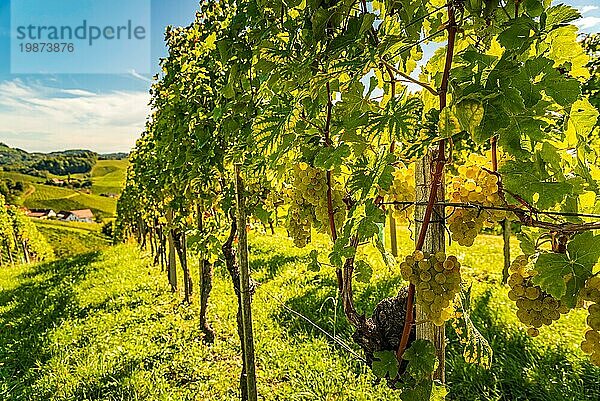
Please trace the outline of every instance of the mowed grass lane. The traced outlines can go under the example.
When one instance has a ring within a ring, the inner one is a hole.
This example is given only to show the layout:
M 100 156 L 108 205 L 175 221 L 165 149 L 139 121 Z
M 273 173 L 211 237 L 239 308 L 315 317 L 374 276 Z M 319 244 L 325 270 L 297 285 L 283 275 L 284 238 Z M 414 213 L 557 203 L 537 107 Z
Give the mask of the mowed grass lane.
M 132 245 L 121 245 L 99 252 L 86 254 L 52 263 L 0 271 L 0 400 L 236 400 L 239 369 L 241 365 L 235 319 L 236 300 L 227 274 L 222 266 L 216 266 L 214 287 L 209 303 L 209 320 L 216 332 L 216 342 L 211 345 L 204 344 L 198 327 L 197 300 L 190 306 L 183 305 L 180 297 L 170 293 L 164 273 L 150 263 L 148 256 Z M 260 284 L 253 305 L 259 394 L 266 400 L 398 400 L 400 396 L 381 384 L 376 385 L 369 369 L 305 321 L 285 310 L 282 303 L 304 315 L 350 344 L 352 331 L 345 321 L 337 296 L 334 271 L 326 267 L 317 272 L 307 270 L 309 248 L 297 250 L 279 229 L 276 238 L 251 232 L 251 270 Z M 507 289 L 500 285 L 501 240 L 497 237 L 482 236 L 473 248 L 451 248 L 464 263 L 464 277 L 473 282 L 474 321 L 496 351 L 492 369 L 488 371 L 464 363 L 457 339 L 448 325 L 448 365 L 449 400 L 511 400 L 575 401 L 600 399 L 599 369 L 592 367 L 578 349 L 579 337 L 584 330 L 584 312 L 571 313 L 550 328 L 545 328 L 537 339 L 528 338 L 514 316 L 514 305 L 506 297 Z M 361 254 L 374 265 L 374 276 L 370 284 L 356 284 L 356 302 L 361 312 L 370 313 L 380 299 L 394 295 L 403 284 L 396 270 L 383 265 L 371 250 L 367 249 Z M 401 231 L 400 243 L 404 254 L 413 248 L 408 233 Z M 197 272 L 197 258 L 191 257 L 192 271 Z

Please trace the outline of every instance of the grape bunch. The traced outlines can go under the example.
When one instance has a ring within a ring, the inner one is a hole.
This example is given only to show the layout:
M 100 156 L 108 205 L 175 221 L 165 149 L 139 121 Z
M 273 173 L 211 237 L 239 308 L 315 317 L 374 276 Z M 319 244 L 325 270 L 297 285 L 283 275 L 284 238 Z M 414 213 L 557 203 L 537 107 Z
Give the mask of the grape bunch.
M 293 203 L 288 210 L 288 229 L 289 235 L 293 238 L 295 247 L 305 247 L 311 240 L 311 224 L 312 216 L 309 210 Z
M 516 302 L 518 319 L 528 327 L 527 333 L 534 337 L 539 335 L 539 329 L 544 325 L 551 325 L 553 321 L 558 320 L 562 314 L 568 313 L 569 309 L 566 305 L 549 294 L 543 291 L 540 287 L 533 284 L 531 279 L 537 273 L 528 267 L 529 261 L 529 257 L 525 255 L 519 255 L 512 263 L 509 270 L 511 274 L 508 279 L 508 283 L 511 289 L 508 293 L 509 299 Z
M 321 232 L 331 234 L 330 230 L 327 200 L 327 188 L 326 173 L 322 170 L 310 166 L 303 162 L 295 165 L 292 171 L 292 188 L 288 189 L 286 193 L 291 205 L 288 211 L 288 228 L 289 234 L 294 240 L 294 244 L 299 247 L 305 247 L 311 240 L 311 229 L 313 225 Z M 345 216 L 345 205 L 343 201 L 342 192 L 338 189 L 332 188 L 332 201 L 336 228 L 340 228 L 344 222 Z
M 581 344 L 582 351 L 590 355 L 591 362 L 596 366 L 600 366 L 600 276 L 594 276 L 588 280 L 585 287 L 582 291 L 581 296 L 585 301 L 592 301 L 588 308 L 588 316 L 586 321 L 589 329 L 585 334 L 585 339 Z
M 415 285 L 417 302 L 435 325 L 440 326 L 453 316 L 451 304 L 460 289 L 461 281 L 460 264 L 455 256 L 448 256 L 443 252 L 438 252 L 432 255 L 418 250 L 411 255 L 407 256 L 400 266 L 402 277 Z
M 458 170 L 459 175 L 451 177 L 448 187 L 449 199 L 450 203 L 466 203 L 475 204 L 487 207 L 493 206 L 497 207 L 505 205 L 499 192 L 498 177 L 480 166 L 485 164 L 484 160 L 472 159 L 471 164 L 460 166 Z M 476 237 L 480 233 L 484 226 L 489 226 L 507 217 L 507 212 L 495 210 L 463 209 L 457 207 L 448 218 L 449 230 L 451 231 L 453 240 L 464 246 L 472 246 Z
M 388 191 L 380 191 L 380 195 L 384 197 L 387 202 L 415 202 L 415 180 L 414 175 L 415 167 L 414 162 L 403 168 L 395 168 L 393 176 L 394 176 L 392 184 Z M 406 224 L 414 213 L 414 206 L 398 205 L 392 205 L 392 215 L 397 223 Z

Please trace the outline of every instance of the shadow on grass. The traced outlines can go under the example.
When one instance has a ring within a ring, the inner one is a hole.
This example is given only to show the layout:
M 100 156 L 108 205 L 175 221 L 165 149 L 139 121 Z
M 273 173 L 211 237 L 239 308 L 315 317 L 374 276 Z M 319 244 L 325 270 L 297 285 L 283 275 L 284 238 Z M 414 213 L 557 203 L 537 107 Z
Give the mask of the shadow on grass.
M 543 347 L 523 332 L 499 324 L 489 303 L 494 291 L 490 288 L 484 295 L 476 300 L 473 310 L 473 321 L 480 331 L 488 340 L 494 351 L 494 360 L 491 370 L 486 370 L 465 363 L 462 355 L 462 351 L 453 329 L 448 326 L 447 333 L 450 342 L 447 355 L 448 380 L 451 399 L 455 401 L 465 400 L 474 401 L 506 400 L 551 401 L 569 401 L 600 400 L 600 369 L 593 366 L 586 359 L 573 363 L 574 358 L 571 351 L 555 346 Z
M 300 262 L 308 264 L 309 262 L 308 258 L 304 257 L 279 254 L 272 254 L 258 253 L 252 255 L 249 260 L 249 265 L 253 278 L 261 282 L 265 282 L 271 280 L 280 273 L 287 263 Z
M 338 295 L 337 282 L 332 278 L 319 275 L 316 278 L 304 285 L 306 289 L 302 295 L 288 299 L 285 303 L 288 307 L 308 318 L 319 326 L 332 334 L 334 331 L 349 342 L 354 331 L 345 318 L 342 305 Z M 402 286 L 401 278 L 393 278 L 362 286 L 356 286 L 354 301 L 359 313 L 370 316 L 374 308 L 382 299 L 395 296 Z M 317 329 L 304 320 L 283 309 L 279 309 L 275 313 L 274 319 L 280 323 L 290 336 L 304 335 L 326 337 Z
M 600 369 L 594 366 L 586 359 L 577 361 L 570 350 L 550 345 L 542 346 L 524 332 L 502 324 L 501 320 L 495 318 L 495 312 L 490 306 L 490 299 L 494 293 L 491 289 L 475 301 L 472 316 L 475 324 L 494 349 L 494 361 L 491 369 L 487 370 L 465 363 L 462 354 L 462 348 L 451 326 L 447 326 L 448 345 L 447 352 L 447 378 L 450 392 L 449 399 L 456 401 L 587 401 L 600 401 Z M 347 342 L 351 343 L 350 337 L 353 331 L 345 318 L 340 304 L 337 305 L 337 318 L 332 299 L 336 299 L 337 292 L 335 280 L 318 276 L 314 282 L 306 282 L 304 294 L 287 300 L 286 305 L 305 316 L 330 333 L 335 332 Z M 361 312 L 370 312 L 381 299 L 392 296 L 401 285 L 399 280 L 391 279 L 360 288 L 355 297 L 355 303 Z M 277 309 L 272 316 L 291 337 L 320 337 L 329 339 L 307 322 L 283 309 Z
M 0 381 L 7 383 L 4 388 L 10 388 L 14 395 L 26 390 L 34 378 L 36 369 L 51 357 L 48 345 L 48 332 L 63 321 L 78 312 L 78 305 L 74 300 L 73 286 L 81 281 L 93 270 L 92 263 L 98 259 L 99 253 L 93 252 L 58 261 L 38 265 L 18 277 L 22 282 L 16 288 L 0 291 L 0 353 Z

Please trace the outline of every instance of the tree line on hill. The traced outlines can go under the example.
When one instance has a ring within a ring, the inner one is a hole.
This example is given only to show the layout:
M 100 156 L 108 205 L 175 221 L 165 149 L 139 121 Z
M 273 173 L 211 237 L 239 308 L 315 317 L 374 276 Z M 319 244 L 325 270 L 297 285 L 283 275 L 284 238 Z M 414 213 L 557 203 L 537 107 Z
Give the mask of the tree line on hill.
M 11 148 L 0 142 L 0 167 L 6 171 L 13 171 L 34 176 L 45 178 L 49 174 L 64 176 L 72 174 L 83 174 L 90 173 L 93 167 L 98 160 L 119 160 L 127 157 L 127 153 L 113 153 L 100 155 L 98 153 L 87 150 L 70 150 L 47 153 L 29 153 L 23 150 Z
M 6 201 L 10 204 L 15 203 L 16 198 L 17 198 L 25 192 L 26 184 L 21 181 L 15 181 L 9 178 L 0 180 L 0 195 L 3 196 Z

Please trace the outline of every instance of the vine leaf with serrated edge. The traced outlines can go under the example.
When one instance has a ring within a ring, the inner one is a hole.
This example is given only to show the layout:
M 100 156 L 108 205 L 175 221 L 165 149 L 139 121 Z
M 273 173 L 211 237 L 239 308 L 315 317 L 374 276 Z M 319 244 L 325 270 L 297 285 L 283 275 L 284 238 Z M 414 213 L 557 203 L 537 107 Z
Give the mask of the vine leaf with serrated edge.
M 471 286 L 466 290 L 462 290 L 459 294 L 458 310 L 462 314 L 454 320 L 453 325 L 460 342 L 463 346 L 463 356 L 466 362 L 476 364 L 486 369 L 491 367 L 493 355 L 493 351 L 487 340 L 478 330 L 473 323 L 470 316 L 471 308 Z
M 363 260 L 356 260 L 355 263 L 355 271 L 354 278 L 359 282 L 365 283 L 369 283 L 372 277 L 373 273 L 373 269 L 371 265 L 367 262 Z
M 372 366 L 372 370 L 374 375 L 380 378 L 387 378 L 385 377 L 395 378 L 398 374 L 399 370 L 399 366 L 398 361 L 394 352 L 390 351 L 378 351 L 374 353 L 374 358 Z
M 554 297 L 563 301 L 569 307 L 576 307 L 578 293 L 592 273 L 594 267 L 600 257 L 600 235 L 595 236 L 589 231 L 578 235 L 567 244 L 567 254 L 555 253 L 541 253 L 537 258 L 534 269 L 538 274 L 533 277 L 533 283 L 539 285 L 541 289 Z
M 320 264 L 318 260 L 318 251 L 316 250 L 312 250 L 309 255 L 310 259 L 310 263 L 308 265 L 308 270 L 316 272 L 320 271 Z

